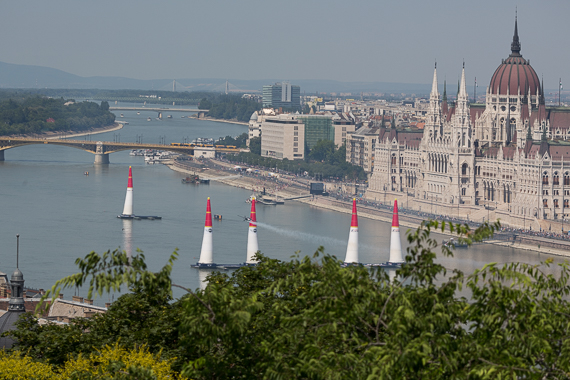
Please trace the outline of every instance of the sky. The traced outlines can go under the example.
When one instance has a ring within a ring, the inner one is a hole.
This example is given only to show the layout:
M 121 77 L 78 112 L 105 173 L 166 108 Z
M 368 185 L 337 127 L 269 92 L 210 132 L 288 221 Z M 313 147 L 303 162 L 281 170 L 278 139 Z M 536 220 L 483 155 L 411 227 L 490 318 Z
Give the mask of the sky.
M 292 0 L 284 1 L 262 0 L 108 0 L 87 1 L 66 0 L 28 0 L 24 1 L 1 1 L 0 6 L 0 62 L 51 67 L 81 76 L 118 76 L 141 79 L 220 78 L 233 79 L 326 79 L 347 82 L 376 82 L 431 83 L 434 64 L 437 60 L 439 82 L 457 83 L 464 60 L 468 83 L 472 85 L 475 77 L 482 92 L 501 60 L 508 57 L 514 29 L 515 10 L 518 9 L 518 26 L 523 56 L 529 60 L 539 76 L 544 76 L 545 88 L 557 88 L 558 77 L 570 84 L 570 77 L 567 73 L 570 52 L 568 39 L 570 35 L 570 2 L 566 0 L 535 1 L 491 0 L 402 0 L 396 1 L 366 0 Z

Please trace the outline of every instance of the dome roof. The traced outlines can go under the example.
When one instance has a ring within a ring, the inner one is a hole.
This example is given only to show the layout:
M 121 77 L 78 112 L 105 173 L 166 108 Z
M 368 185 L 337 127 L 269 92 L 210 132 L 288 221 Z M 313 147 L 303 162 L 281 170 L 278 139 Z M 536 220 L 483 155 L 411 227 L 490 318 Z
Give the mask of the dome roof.
M 254 111 L 251 116 L 250 119 L 251 120 L 257 121 L 258 116 L 257 111 Z
M 0 317 L 0 335 L 5 332 L 15 330 L 16 328 L 16 323 L 19 317 L 24 311 L 8 311 Z M 11 348 L 16 340 L 12 336 L 7 336 L 4 337 L 0 336 L 0 349 L 5 348 Z
M 22 272 L 17 268 L 12 274 L 11 277 L 11 281 L 22 281 L 24 280 Z
M 528 95 L 530 90 L 531 95 L 542 94 L 540 83 L 538 76 L 528 61 L 524 59 L 520 53 L 520 44 L 518 34 L 517 23 L 515 20 L 515 30 L 511 47 L 511 53 L 507 59 L 502 62 L 495 72 L 491 79 L 490 86 L 490 93 L 504 95 L 508 93 L 511 95 L 517 95 L 520 89 L 520 95 Z

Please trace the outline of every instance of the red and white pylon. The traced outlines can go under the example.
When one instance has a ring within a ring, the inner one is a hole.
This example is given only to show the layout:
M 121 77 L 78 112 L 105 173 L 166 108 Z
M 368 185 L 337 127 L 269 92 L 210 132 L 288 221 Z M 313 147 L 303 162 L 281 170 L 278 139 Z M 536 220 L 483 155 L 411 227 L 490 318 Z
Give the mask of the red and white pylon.
M 208 196 L 207 201 L 207 206 L 205 223 L 204 232 L 201 250 L 200 258 L 198 262 L 200 264 L 213 264 L 213 245 L 212 222 L 212 218 L 210 200 Z
M 359 263 L 358 244 L 358 223 L 356 203 L 356 198 L 353 199 L 352 216 L 346 255 L 344 263 Z
M 133 167 L 129 166 L 129 170 L 128 183 L 126 195 L 123 212 L 122 215 L 125 216 L 133 216 L 133 185 L 132 172 L 132 168 Z
M 253 197 L 251 203 L 251 210 L 250 217 L 248 234 L 247 253 L 247 257 L 246 264 L 254 264 L 258 262 L 254 257 L 259 250 L 258 246 L 257 229 L 256 214 L 255 197 Z
M 390 254 L 389 263 L 403 263 L 404 259 L 402 253 L 400 236 L 397 200 L 394 201 L 393 217 L 391 231 Z

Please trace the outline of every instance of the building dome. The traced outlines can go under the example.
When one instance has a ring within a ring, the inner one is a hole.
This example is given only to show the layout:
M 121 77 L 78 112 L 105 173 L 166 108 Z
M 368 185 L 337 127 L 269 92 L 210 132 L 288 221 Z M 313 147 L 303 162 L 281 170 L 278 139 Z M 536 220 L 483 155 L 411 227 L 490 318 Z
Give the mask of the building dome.
M 507 59 L 502 62 L 495 72 L 491 79 L 490 86 L 490 90 L 491 94 L 507 95 L 508 94 L 516 96 L 519 92 L 519 88 L 521 96 L 527 96 L 530 90 L 531 96 L 537 95 L 537 93 L 542 94 L 540 83 L 538 76 L 528 61 L 524 59 L 520 53 L 521 49 L 518 34 L 517 23 L 515 20 L 515 30 L 511 47 L 511 53 Z
M 254 111 L 251 116 L 250 119 L 250 120 L 255 121 L 257 121 L 258 117 L 257 111 Z
M 23 274 L 18 268 L 12 273 L 11 277 L 11 281 L 24 281 Z

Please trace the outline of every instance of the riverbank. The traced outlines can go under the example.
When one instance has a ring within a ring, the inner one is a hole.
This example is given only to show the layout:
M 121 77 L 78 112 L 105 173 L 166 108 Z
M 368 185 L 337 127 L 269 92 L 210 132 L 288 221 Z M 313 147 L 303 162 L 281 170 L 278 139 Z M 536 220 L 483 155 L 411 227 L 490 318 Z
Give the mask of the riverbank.
M 99 128 L 95 128 L 91 130 L 85 132 L 69 133 L 62 134 L 62 132 L 48 132 L 41 135 L 46 139 L 54 139 L 76 137 L 92 135 L 109 132 L 118 130 L 123 129 L 124 123 L 116 122 L 112 125 L 108 126 Z
M 309 196 L 309 185 L 310 181 L 291 176 L 281 175 L 278 179 L 267 176 L 242 175 L 234 170 L 234 165 L 219 160 L 205 160 L 203 161 L 192 161 L 184 167 L 176 162 L 168 165 L 172 170 L 191 175 L 198 175 L 202 178 L 232 186 L 252 191 L 252 194 L 258 194 L 265 190 L 271 198 L 281 199 L 290 201 L 286 199 L 304 196 L 308 197 L 295 199 L 295 201 L 303 203 L 311 207 L 320 208 L 347 214 L 352 212 L 351 203 L 328 196 Z M 508 241 L 496 239 L 487 241 L 485 243 L 542 253 L 566 257 L 570 257 L 570 242 L 544 238 L 535 238 L 524 236 L 524 239 L 520 238 L 513 241 Z M 392 217 L 390 209 L 380 209 L 359 203 L 358 210 L 359 217 L 391 223 Z M 423 219 L 420 215 L 409 214 L 401 211 L 399 215 L 400 225 L 407 228 L 416 229 Z M 436 232 L 448 236 L 457 236 L 448 232 Z
M 93 135 L 119 130 L 124 127 L 124 123 L 119 122 L 115 122 L 114 124 L 108 126 L 97 128 L 92 129 L 88 131 L 79 132 L 75 132 L 53 131 L 30 135 L 13 135 L 7 137 L 18 137 L 44 139 L 51 139 L 49 140 L 84 136 Z
M 198 120 L 202 120 L 218 122 L 225 123 L 235 124 L 240 125 L 244 125 L 248 126 L 249 124 L 246 122 L 240 122 L 236 120 L 232 120 L 218 119 L 210 117 L 197 117 L 196 114 L 188 117 Z

